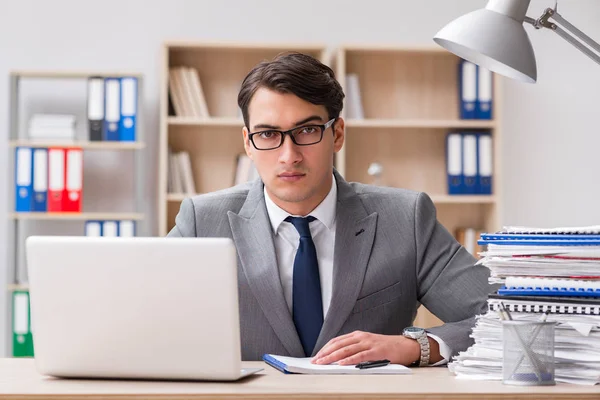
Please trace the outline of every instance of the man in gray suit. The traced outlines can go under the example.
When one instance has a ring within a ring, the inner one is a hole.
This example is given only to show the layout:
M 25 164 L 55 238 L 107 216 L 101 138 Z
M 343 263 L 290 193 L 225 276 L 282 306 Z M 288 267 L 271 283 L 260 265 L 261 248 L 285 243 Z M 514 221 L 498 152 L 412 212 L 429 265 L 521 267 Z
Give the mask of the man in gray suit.
M 426 193 L 347 182 L 334 168 L 334 154 L 340 151 L 345 139 L 344 120 L 340 117 L 344 94 L 331 69 L 310 56 L 291 52 L 258 64 L 243 81 L 237 100 L 244 117 L 243 139 L 246 152 L 258 170 L 261 179 L 231 188 L 183 200 L 169 237 L 229 237 L 234 240 L 238 254 L 239 303 L 243 360 L 259 360 L 266 353 L 298 357 L 313 356 L 313 363 L 324 364 L 338 362 L 343 365 L 382 359 L 405 365 L 441 365 L 473 343 L 469 336 L 476 315 L 485 312 L 489 287 L 487 269 L 473 265 L 476 261 L 437 220 L 435 207 Z M 421 303 L 445 323 L 426 330 L 410 326 Z

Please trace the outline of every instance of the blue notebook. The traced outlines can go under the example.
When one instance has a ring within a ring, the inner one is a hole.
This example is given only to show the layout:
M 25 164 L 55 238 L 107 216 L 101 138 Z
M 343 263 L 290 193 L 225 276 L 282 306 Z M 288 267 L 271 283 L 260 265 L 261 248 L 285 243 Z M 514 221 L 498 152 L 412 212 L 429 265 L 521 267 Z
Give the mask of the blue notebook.
M 569 288 L 543 287 L 508 287 L 504 286 L 498 289 L 498 295 L 507 296 L 557 296 L 580 297 L 596 297 L 600 298 L 600 289 Z
M 405 366 L 397 364 L 391 364 L 381 367 L 362 369 L 357 368 L 353 365 L 347 366 L 341 366 L 336 364 L 322 365 L 311 364 L 311 357 L 301 358 L 289 357 L 269 354 L 265 354 L 262 359 L 269 365 L 286 374 L 377 374 L 412 374 L 411 369 Z

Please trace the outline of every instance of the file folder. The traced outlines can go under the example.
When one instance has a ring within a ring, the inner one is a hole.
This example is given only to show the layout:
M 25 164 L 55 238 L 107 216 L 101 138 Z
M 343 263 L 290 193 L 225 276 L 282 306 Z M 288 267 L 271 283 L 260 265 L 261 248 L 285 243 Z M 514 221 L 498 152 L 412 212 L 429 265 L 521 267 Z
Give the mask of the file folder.
M 85 226 L 85 236 L 94 237 L 99 237 L 103 236 L 102 233 L 102 221 L 86 221 Z
M 135 221 L 127 220 L 122 220 L 120 221 L 119 222 L 119 236 L 122 237 L 132 237 L 136 236 L 136 228 Z
M 485 195 L 492 195 L 493 157 L 492 138 L 490 133 L 482 133 L 478 135 L 477 147 L 478 173 L 478 185 L 479 193 Z
M 136 141 L 136 124 L 138 86 L 138 82 L 137 78 L 131 77 L 121 78 L 121 109 L 119 133 L 119 139 L 122 141 Z
M 87 111 L 89 130 L 89 141 L 103 141 L 103 136 L 104 108 L 105 104 L 104 93 L 104 77 L 93 76 L 88 79 L 87 106 Z
M 47 208 L 47 212 L 63 212 L 63 200 L 65 189 L 65 152 L 63 148 L 48 148 L 48 185 Z
M 476 118 L 488 120 L 492 119 L 492 108 L 493 86 L 493 76 L 491 71 L 478 65 L 477 68 L 477 75 L 478 79 L 477 88 L 476 114 Z
M 452 195 L 462 194 L 464 190 L 463 179 L 463 164 L 462 135 L 459 133 L 448 133 L 446 140 L 446 156 L 448 187 L 448 193 Z
M 28 212 L 32 211 L 33 203 L 33 157 L 31 148 L 23 147 L 16 148 L 15 161 L 16 166 L 15 171 L 15 210 L 18 212 Z
M 34 149 L 33 172 L 33 211 L 40 212 L 46 212 L 47 210 L 48 173 L 48 150 L 43 148 Z
M 477 155 L 477 136 L 474 134 L 463 134 L 463 158 L 464 194 L 477 194 L 478 192 Z
M 476 64 L 462 59 L 459 64 L 459 93 L 460 115 L 460 119 L 476 119 L 477 97 L 477 68 Z
M 13 304 L 13 324 L 12 328 L 13 332 L 13 357 L 33 357 L 34 355 L 33 341 L 31 327 L 29 293 L 25 291 L 15 291 L 12 296 Z
M 102 231 L 102 235 L 106 237 L 117 237 L 119 236 L 119 232 L 118 221 L 104 221 L 103 224 Z
M 119 141 L 119 130 L 121 109 L 120 106 L 120 78 L 105 78 L 105 109 L 104 132 L 104 141 Z
M 82 172 L 83 166 L 82 149 L 78 148 L 70 148 L 65 150 L 66 156 L 66 170 L 65 179 L 66 181 L 63 207 L 63 211 L 68 212 L 81 212 L 82 204 L 82 189 L 83 181 Z

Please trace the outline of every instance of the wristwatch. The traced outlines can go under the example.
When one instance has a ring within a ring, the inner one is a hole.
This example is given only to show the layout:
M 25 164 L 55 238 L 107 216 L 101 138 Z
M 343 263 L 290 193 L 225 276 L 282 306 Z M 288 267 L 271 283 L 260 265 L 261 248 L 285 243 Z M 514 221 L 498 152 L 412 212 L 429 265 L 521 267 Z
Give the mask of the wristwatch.
M 411 326 L 413 327 L 408 327 L 403 330 L 403 336 L 416 340 L 420 346 L 420 360 L 416 361 L 413 365 L 417 366 L 427 366 L 429 363 L 430 354 L 430 350 L 429 341 L 425 330 L 422 328 Z

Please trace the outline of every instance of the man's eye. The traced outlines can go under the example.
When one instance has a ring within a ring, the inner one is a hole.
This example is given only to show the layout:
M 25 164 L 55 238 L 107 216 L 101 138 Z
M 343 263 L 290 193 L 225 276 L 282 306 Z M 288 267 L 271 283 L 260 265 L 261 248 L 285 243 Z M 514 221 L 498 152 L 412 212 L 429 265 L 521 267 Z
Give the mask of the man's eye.
M 305 134 L 312 134 L 316 132 L 317 130 L 317 128 L 315 127 L 309 126 L 302 128 L 302 129 L 300 133 Z
M 259 136 L 264 139 L 268 139 L 273 138 L 276 134 L 276 132 L 268 131 L 263 132 L 259 133 Z

